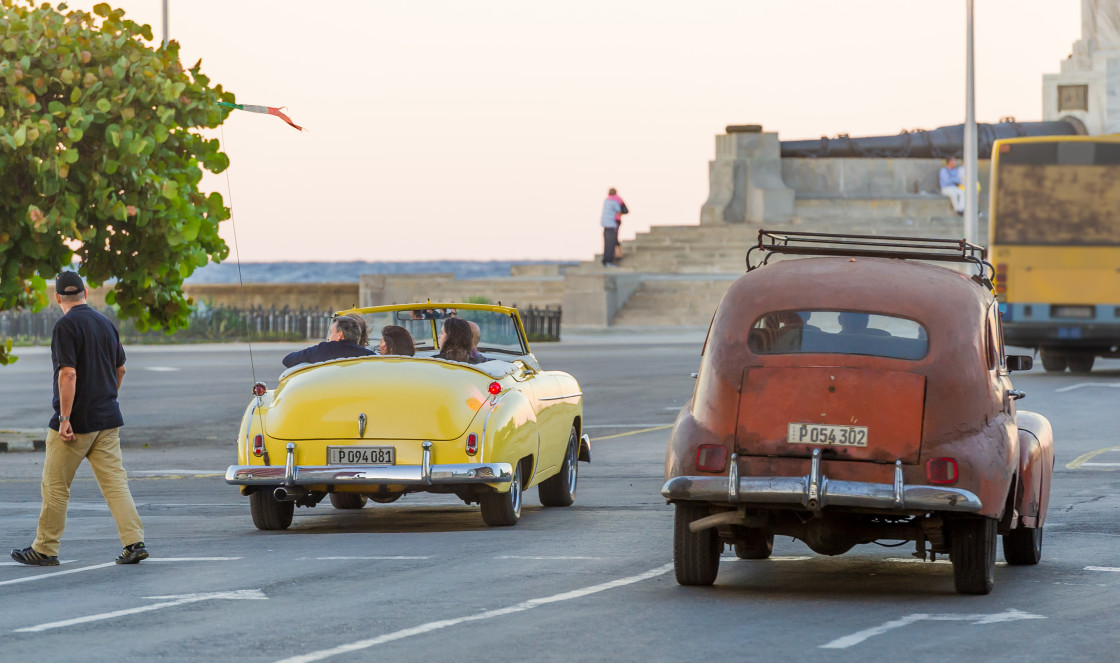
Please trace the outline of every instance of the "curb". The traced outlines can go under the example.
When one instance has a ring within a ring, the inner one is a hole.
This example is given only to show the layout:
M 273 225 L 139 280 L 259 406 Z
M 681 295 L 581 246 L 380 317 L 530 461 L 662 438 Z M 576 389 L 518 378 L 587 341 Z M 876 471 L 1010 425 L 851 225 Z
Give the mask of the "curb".
M 32 452 L 45 450 L 45 429 L 0 429 L 0 453 L 13 452 Z

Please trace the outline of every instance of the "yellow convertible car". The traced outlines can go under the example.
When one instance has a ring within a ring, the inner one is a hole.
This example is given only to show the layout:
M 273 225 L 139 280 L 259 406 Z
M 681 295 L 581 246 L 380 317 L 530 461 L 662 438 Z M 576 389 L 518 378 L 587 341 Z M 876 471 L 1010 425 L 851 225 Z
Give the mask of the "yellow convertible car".
M 371 336 L 369 352 L 378 347 L 385 326 L 407 329 L 414 349 L 398 342 L 390 351 L 402 354 L 377 354 L 298 364 L 283 372 L 275 390 L 257 382 L 237 435 L 238 464 L 228 467 L 225 480 L 249 497 L 253 525 L 262 530 L 286 529 L 291 524 L 295 506 L 314 506 L 328 495 L 335 509 L 359 509 L 370 500 L 386 504 L 412 492 L 451 493 L 468 504 L 479 503 L 483 520 L 490 526 L 513 526 L 520 518 L 523 490 L 536 486 L 543 506 L 567 506 L 573 503 L 578 476 L 577 461 L 590 461 L 590 443 L 583 431 L 582 393 L 576 380 L 566 372 L 544 371 L 530 349 L 518 310 L 500 305 L 425 303 L 344 310 L 335 316 L 361 316 Z M 468 359 L 441 346 L 445 325 L 462 331 L 462 323 L 447 323 L 452 317 L 471 324 L 479 338 Z M 442 357 L 455 354 L 462 362 Z

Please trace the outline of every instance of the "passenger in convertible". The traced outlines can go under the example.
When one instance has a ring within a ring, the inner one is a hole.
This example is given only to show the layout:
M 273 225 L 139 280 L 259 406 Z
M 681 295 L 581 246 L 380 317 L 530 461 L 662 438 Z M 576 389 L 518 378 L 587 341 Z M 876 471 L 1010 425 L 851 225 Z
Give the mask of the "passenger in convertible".
M 403 327 L 393 325 L 389 325 L 382 328 L 382 338 L 378 345 L 380 355 L 392 355 L 415 356 L 415 345 L 413 339 L 408 331 Z
M 480 363 L 478 359 L 472 355 L 472 332 L 470 324 L 466 321 L 457 317 L 445 319 L 439 338 L 440 352 L 433 357 L 472 364 Z
M 361 329 L 357 321 L 348 316 L 340 316 L 333 321 L 328 335 L 328 340 L 300 351 L 293 352 L 284 357 L 282 361 L 285 367 L 291 367 L 303 363 L 314 363 L 341 358 L 366 356 L 375 354 L 372 350 L 358 345 L 361 338 Z
M 471 350 L 471 355 L 475 361 L 473 363 L 481 363 L 489 360 L 479 352 L 477 347 L 480 340 L 481 333 L 479 325 L 472 321 L 467 321 L 471 328 L 472 335 Z

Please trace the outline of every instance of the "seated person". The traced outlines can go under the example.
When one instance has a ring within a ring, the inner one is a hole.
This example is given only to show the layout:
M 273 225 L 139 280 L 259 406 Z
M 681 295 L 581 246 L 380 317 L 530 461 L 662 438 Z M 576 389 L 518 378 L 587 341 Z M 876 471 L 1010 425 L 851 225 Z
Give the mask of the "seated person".
M 477 348 L 481 334 L 479 325 L 472 321 L 467 321 L 471 328 L 472 333 L 471 356 L 476 360 L 471 363 L 481 363 L 489 360 L 479 352 Z
M 336 318 L 332 323 L 328 335 L 328 340 L 300 351 L 293 352 L 284 357 L 282 361 L 285 367 L 291 367 L 303 363 L 316 363 L 333 359 L 374 355 L 373 351 L 358 344 L 361 339 L 361 329 L 357 321 L 347 315 Z
M 413 339 L 407 329 L 394 325 L 389 325 L 382 328 L 382 337 L 378 347 L 380 355 L 390 355 L 415 356 L 415 345 Z
M 440 352 L 433 357 L 442 359 L 473 364 L 480 363 L 471 353 L 472 343 L 472 331 L 468 322 L 457 317 L 445 319 L 439 339 Z
M 364 347 L 369 347 L 369 335 L 366 321 L 362 316 L 356 313 L 347 314 L 347 316 L 358 322 L 360 330 L 360 339 L 357 344 Z
M 869 314 L 865 313 L 849 312 L 843 312 L 838 314 L 838 319 L 841 329 L 840 333 L 845 334 L 858 334 L 874 336 L 889 336 L 890 334 L 884 330 L 868 328 L 869 320 Z

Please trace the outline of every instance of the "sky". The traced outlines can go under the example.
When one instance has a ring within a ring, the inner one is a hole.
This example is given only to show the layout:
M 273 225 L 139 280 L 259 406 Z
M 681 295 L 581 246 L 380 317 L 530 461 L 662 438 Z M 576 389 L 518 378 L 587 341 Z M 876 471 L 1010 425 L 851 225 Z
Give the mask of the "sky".
M 708 192 L 708 161 L 714 157 L 714 137 L 731 124 L 761 124 L 784 139 L 891 134 L 964 122 L 965 0 L 741 0 L 674 2 L 659 0 L 566 0 L 559 2 L 427 0 L 418 1 L 169 0 L 170 38 L 180 41 L 185 66 L 202 58 L 202 71 L 247 104 L 282 106 L 308 132 L 298 133 L 274 117 L 234 112 L 217 134 L 232 162 L 228 172 L 203 179 L 204 190 L 221 192 L 234 213 L 221 232 L 241 261 L 503 259 L 589 260 L 602 244 L 599 215 L 608 187 L 617 187 L 631 210 L 620 229 L 623 240 L 654 225 L 695 225 Z M 1056 72 L 1080 34 L 1079 0 L 975 0 L 976 114 L 979 122 L 1041 119 L 1042 74 Z M 157 43 L 162 34 L 161 0 L 114 0 L 130 19 L 152 25 Z M 92 9 L 94 0 L 69 1 L 70 8 Z

